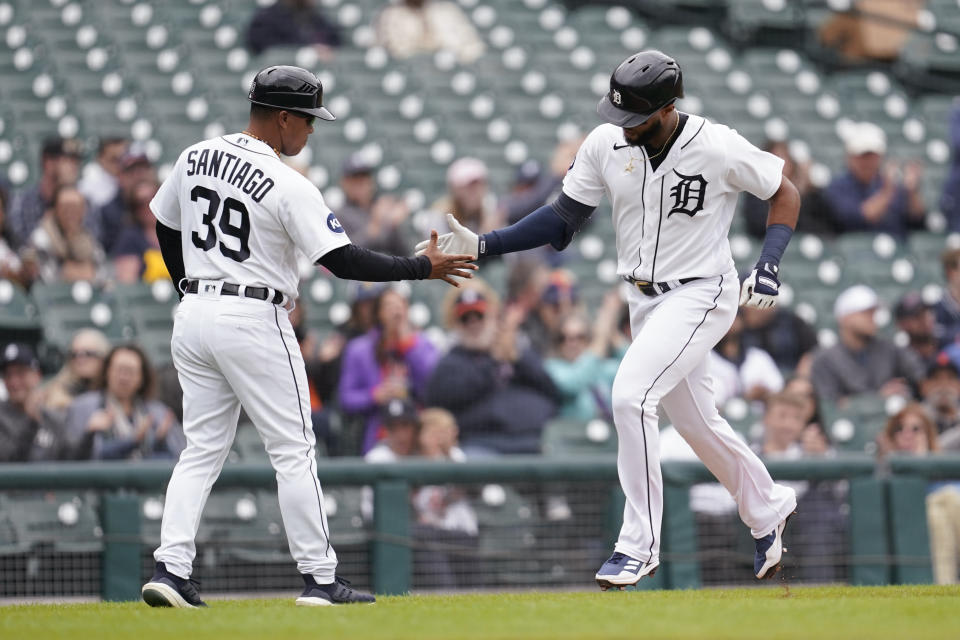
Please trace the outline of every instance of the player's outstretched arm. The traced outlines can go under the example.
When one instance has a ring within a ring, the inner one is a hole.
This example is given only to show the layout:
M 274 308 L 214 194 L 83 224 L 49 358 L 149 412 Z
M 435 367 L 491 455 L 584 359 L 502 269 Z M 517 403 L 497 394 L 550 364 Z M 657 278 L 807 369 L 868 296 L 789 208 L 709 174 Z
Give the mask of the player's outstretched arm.
M 771 308 L 776 305 L 779 287 L 779 264 L 798 220 L 800 201 L 799 192 L 789 179 L 783 176 L 779 188 L 770 199 L 770 207 L 765 238 L 758 263 L 742 285 L 740 305 L 761 308 Z
M 474 256 L 464 254 L 452 255 L 439 249 L 437 232 L 433 230 L 428 250 L 421 256 L 413 258 L 388 255 L 350 244 L 334 249 L 320 258 L 317 263 L 331 271 L 337 278 L 375 282 L 428 279 L 441 279 L 454 286 L 460 286 L 453 278 L 471 278 L 473 270 L 477 269 L 477 265 L 470 263 Z
M 522 251 L 549 244 L 558 250 L 565 248 L 582 225 L 590 216 L 595 208 L 581 203 L 562 193 L 557 200 L 534 211 L 512 225 L 479 236 L 459 223 L 452 214 L 446 214 L 451 231 L 439 237 L 439 246 L 442 250 L 457 253 L 468 253 L 475 257 L 482 257 Z M 424 240 L 415 246 L 416 255 L 423 255 L 429 243 Z

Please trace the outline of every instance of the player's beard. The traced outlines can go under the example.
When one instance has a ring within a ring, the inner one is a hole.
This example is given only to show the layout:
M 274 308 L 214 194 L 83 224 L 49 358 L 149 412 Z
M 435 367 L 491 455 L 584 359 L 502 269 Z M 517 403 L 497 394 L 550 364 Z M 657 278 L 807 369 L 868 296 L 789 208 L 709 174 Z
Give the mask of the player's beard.
M 632 146 L 642 146 L 647 145 L 664 130 L 663 119 L 659 119 L 657 122 L 641 133 L 637 133 L 632 135 L 625 140 Z

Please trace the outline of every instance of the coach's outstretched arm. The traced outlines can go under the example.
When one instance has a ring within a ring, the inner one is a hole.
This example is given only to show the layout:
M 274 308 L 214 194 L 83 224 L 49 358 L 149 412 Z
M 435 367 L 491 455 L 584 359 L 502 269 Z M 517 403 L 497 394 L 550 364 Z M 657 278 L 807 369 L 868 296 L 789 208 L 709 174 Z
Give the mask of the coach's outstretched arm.
M 459 223 L 453 215 L 448 213 L 447 218 L 451 231 L 439 237 L 440 250 L 471 255 L 475 258 L 522 251 L 549 244 L 559 251 L 568 246 L 574 235 L 592 214 L 595 208 L 579 202 L 561 192 L 555 201 L 536 210 L 512 225 L 479 236 Z M 417 255 L 423 255 L 429 245 L 429 241 L 422 241 L 415 247 Z
M 452 255 L 444 252 L 438 245 L 438 233 L 432 230 L 431 237 L 422 253 L 413 258 L 388 255 L 350 244 L 334 249 L 317 260 L 317 264 L 326 267 L 338 278 L 374 282 L 403 280 L 440 279 L 456 287 L 461 286 L 453 278 L 472 278 L 471 270 L 476 270 L 477 266 L 468 261 L 475 259 L 474 255 L 463 252 L 459 255 Z
M 742 285 L 740 305 L 761 308 L 770 308 L 776 305 L 779 286 L 779 264 L 798 220 L 800 201 L 799 191 L 787 177 L 783 175 L 779 188 L 769 200 L 770 204 L 765 237 L 758 263 Z

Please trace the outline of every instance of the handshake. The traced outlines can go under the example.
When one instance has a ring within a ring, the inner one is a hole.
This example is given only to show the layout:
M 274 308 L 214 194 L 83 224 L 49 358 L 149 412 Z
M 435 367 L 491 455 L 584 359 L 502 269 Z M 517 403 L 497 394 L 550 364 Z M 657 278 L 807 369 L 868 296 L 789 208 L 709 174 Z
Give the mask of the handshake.
M 431 232 L 431 239 L 422 241 L 415 246 L 415 256 L 427 256 L 431 262 L 430 279 L 441 279 L 457 288 L 461 285 L 453 278 L 472 278 L 472 271 L 478 268 L 472 261 L 480 255 L 480 241 L 478 235 L 460 224 L 452 214 L 448 213 L 447 218 L 451 232 L 439 236 L 435 230 Z

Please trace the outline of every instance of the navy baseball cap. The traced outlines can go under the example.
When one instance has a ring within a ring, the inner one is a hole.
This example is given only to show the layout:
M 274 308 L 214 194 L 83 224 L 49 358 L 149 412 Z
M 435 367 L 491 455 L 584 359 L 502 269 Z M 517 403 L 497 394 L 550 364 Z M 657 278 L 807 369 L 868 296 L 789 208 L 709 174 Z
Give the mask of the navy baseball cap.
M 5 347 L 0 358 L 0 371 L 5 372 L 9 365 L 18 364 L 28 366 L 35 369 L 39 369 L 40 365 L 31 347 L 25 344 L 11 343 Z
M 536 183 L 542 174 L 542 166 L 537 160 L 529 159 L 518 166 L 514 179 L 515 185 L 527 185 Z
M 396 398 L 391 400 L 383 407 L 381 416 L 384 426 L 388 427 L 393 424 L 401 422 L 419 424 L 419 414 L 414 404 L 408 400 Z

